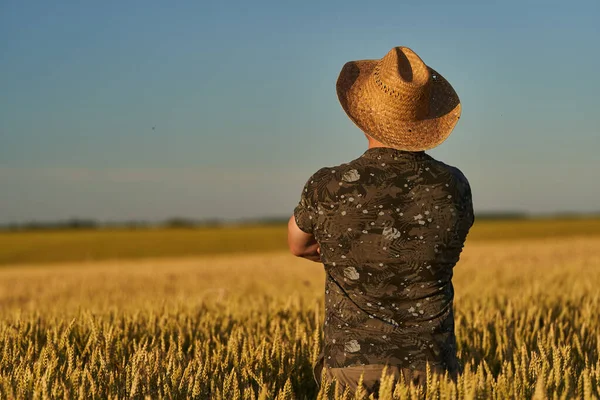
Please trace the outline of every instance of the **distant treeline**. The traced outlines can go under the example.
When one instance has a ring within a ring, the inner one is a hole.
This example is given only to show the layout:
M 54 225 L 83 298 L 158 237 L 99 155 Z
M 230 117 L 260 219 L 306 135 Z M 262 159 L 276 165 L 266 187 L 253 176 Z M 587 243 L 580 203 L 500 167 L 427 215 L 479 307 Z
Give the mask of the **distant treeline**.
M 27 230 L 51 230 L 66 229 L 70 230 L 83 229 L 83 230 L 109 228 L 120 228 L 141 229 L 167 227 L 174 228 L 218 227 L 226 224 L 225 222 L 217 219 L 211 220 L 197 220 L 185 218 L 172 218 L 159 222 L 142 221 L 136 220 L 112 222 L 103 222 L 91 219 L 85 219 L 73 218 L 68 220 L 48 221 L 41 222 L 39 221 L 33 221 L 21 223 L 12 223 L 0 225 L 0 230 L 16 231 Z
M 0 230 L 7 231 L 50 230 L 80 230 L 115 228 L 136 229 L 159 228 L 191 228 L 224 227 L 234 225 L 279 225 L 287 223 L 289 216 L 287 217 L 268 217 L 236 220 L 210 219 L 204 219 L 200 220 L 182 217 L 174 217 L 158 222 L 142 221 L 138 220 L 111 222 L 103 222 L 92 219 L 71 218 L 66 220 L 52 221 L 33 221 L 21 223 L 11 223 L 0 225 Z M 509 220 L 535 218 L 541 217 L 524 212 L 500 211 L 498 212 L 475 212 L 476 220 Z M 600 213 L 586 213 L 565 212 L 543 215 L 542 218 L 600 218 Z

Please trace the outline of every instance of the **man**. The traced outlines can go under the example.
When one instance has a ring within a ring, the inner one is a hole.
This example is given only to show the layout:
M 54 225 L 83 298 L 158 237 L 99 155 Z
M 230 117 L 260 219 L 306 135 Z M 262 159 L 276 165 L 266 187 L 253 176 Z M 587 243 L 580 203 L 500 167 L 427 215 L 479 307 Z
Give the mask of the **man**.
M 393 376 L 424 385 L 427 362 L 434 373 L 447 374 L 454 380 L 463 369 L 457 358 L 454 326 L 452 273 L 474 219 L 471 191 L 468 181 L 459 169 L 437 160 L 424 152 L 443 142 L 451 133 L 461 114 L 461 103 L 451 85 L 408 47 L 395 47 L 379 60 L 350 61 L 344 65 L 337 81 L 337 94 L 343 108 L 352 121 L 364 132 L 369 144 L 368 148 L 360 157 L 340 165 L 321 168 L 307 180 L 288 226 L 288 242 L 292 254 L 323 264 L 326 274 L 325 298 L 324 345 L 318 362 L 313 366 L 314 378 L 319 386 L 323 367 L 329 380 L 334 377 L 353 392 L 362 373 L 367 393 L 377 393 L 381 373 L 385 365 Z

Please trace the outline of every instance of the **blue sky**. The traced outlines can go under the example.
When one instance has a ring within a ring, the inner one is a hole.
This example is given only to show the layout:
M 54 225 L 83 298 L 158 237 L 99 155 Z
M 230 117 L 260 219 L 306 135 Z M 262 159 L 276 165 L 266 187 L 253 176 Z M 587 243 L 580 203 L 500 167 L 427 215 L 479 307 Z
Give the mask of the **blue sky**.
M 227 219 L 290 215 L 306 179 L 319 168 L 355 159 L 366 150 L 366 139 L 341 110 L 335 92 L 335 79 L 346 60 L 381 58 L 393 46 L 409 46 L 450 81 L 461 98 L 463 114 L 450 138 L 427 153 L 462 170 L 471 183 L 475 212 L 510 209 L 538 213 L 600 210 L 599 152 L 600 64 L 600 1 L 407 2 L 321 1 L 121 2 L 30 2 L 3 0 L 0 4 L 0 142 L 0 223 L 80 217 L 112 221 L 127 219 L 158 220 L 173 216 Z

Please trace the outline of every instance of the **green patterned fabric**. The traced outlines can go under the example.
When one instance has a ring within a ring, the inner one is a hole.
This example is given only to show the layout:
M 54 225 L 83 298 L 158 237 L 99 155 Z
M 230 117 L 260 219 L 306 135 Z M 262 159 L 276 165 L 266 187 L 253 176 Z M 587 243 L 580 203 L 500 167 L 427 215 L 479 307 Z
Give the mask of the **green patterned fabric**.
M 390 364 L 403 368 L 424 370 L 426 361 L 437 371 L 463 371 L 456 357 L 453 305 L 454 290 L 451 281 L 454 267 L 458 260 L 474 218 L 470 185 L 460 170 L 435 159 L 424 152 L 412 152 L 383 147 L 370 148 L 355 160 L 337 166 L 321 168 L 310 177 L 304 187 L 294 215 L 300 229 L 315 236 L 321 250 L 321 259 L 326 273 L 324 337 L 323 357 L 325 366 L 335 368 L 371 364 Z

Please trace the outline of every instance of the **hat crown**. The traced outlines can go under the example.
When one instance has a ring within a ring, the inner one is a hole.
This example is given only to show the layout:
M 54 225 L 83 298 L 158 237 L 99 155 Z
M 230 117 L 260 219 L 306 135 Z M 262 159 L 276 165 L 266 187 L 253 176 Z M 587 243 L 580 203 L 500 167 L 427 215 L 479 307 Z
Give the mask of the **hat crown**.
M 424 63 L 410 48 L 399 46 L 392 48 L 382 59 L 366 59 L 346 62 L 341 70 L 336 83 L 336 90 L 340 104 L 350 119 L 365 133 L 392 148 L 410 151 L 419 151 L 429 149 L 439 145 L 449 136 L 460 117 L 462 109 L 458 95 L 448 81 L 434 69 Z
M 373 70 L 372 78 L 379 90 L 390 96 L 406 100 L 396 102 L 397 106 L 396 112 L 400 118 L 409 120 L 426 118 L 429 113 L 429 98 L 431 91 L 431 75 L 428 67 L 414 51 L 406 47 L 399 46 L 391 49 L 377 64 Z

